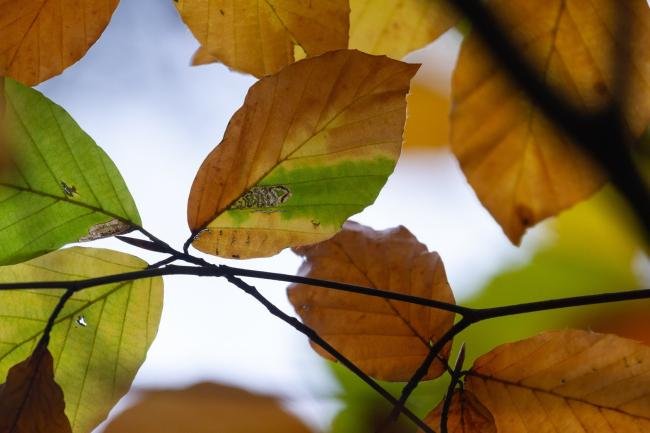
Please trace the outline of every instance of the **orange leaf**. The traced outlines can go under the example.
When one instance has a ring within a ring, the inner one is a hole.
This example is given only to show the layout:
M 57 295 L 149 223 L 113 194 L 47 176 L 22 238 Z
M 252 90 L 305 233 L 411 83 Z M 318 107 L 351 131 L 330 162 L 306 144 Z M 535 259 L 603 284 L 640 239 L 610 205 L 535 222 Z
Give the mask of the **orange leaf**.
M 382 380 L 404 381 L 409 379 L 428 353 L 431 342 L 436 340 L 453 325 L 454 313 L 396 301 L 298 284 L 288 287 L 289 299 L 305 323 L 314 329 L 330 344 L 355 363 L 367 374 Z M 341 232 L 326 242 L 296 249 L 306 259 L 298 273 L 303 276 L 344 282 L 453 303 L 454 299 L 447 281 L 442 261 L 437 253 L 431 252 L 402 226 L 380 232 L 356 223 L 347 222 Z M 439 376 L 444 370 L 442 363 L 436 360 L 425 378 L 431 379 Z M 447 357 L 451 345 L 447 345 L 440 355 Z M 318 346 L 312 345 L 321 355 L 330 358 Z
M 471 390 L 493 415 L 499 433 L 523 433 L 531 431 L 531 425 L 535 426 L 535 431 L 556 431 L 566 433 L 588 433 L 607 432 L 620 433 L 650 431 L 650 347 L 613 335 L 574 330 L 548 332 L 525 340 L 500 346 L 476 360 L 465 382 L 467 389 Z
M 567 140 L 565 135 L 557 131 L 540 111 L 534 107 L 520 89 L 512 84 L 507 75 L 488 54 L 478 35 L 472 33 L 463 43 L 452 84 L 451 145 L 465 174 L 481 201 L 494 217 L 512 242 L 518 244 L 526 229 L 547 217 L 554 215 L 591 195 L 603 185 L 605 179 L 589 158 Z M 650 18 L 650 10 L 645 0 L 614 1 L 610 0 L 493 0 L 489 5 L 511 36 L 516 47 L 526 56 L 548 85 L 560 92 L 578 107 L 593 111 L 604 107 L 612 101 L 615 67 L 621 45 L 614 37 L 619 8 L 630 8 L 634 38 L 631 42 L 632 62 L 628 79 L 629 95 L 625 108 L 625 119 L 633 135 L 640 135 L 650 121 Z
M 285 248 L 324 241 L 338 232 L 347 218 L 371 204 L 393 170 L 401 149 L 407 95 L 410 80 L 419 67 L 382 56 L 374 56 L 354 50 L 339 50 L 303 60 L 288 66 L 276 75 L 264 77 L 250 88 L 243 105 L 231 119 L 222 142 L 205 159 L 194 180 L 188 202 L 188 225 L 196 235 L 192 245 L 203 252 L 224 257 L 245 258 L 270 256 Z
M 204 53 L 199 55 L 202 60 L 194 65 L 213 62 L 205 54 L 221 61 L 231 68 L 258 76 L 273 74 L 294 61 L 294 46 L 299 46 L 311 57 L 329 51 L 348 47 L 349 9 L 348 0 L 312 0 L 308 1 L 282 0 L 239 0 L 235 1 L 219 0 L 176 0 L 175 4 L 184 21 L 202 45 Z
M 470 391 L 455 391 L 451 403 L 448 414 L 447 425 L 448 433 L 497 433 L 495 421 L 490 413 Z M 424 421 L 430 427 L 437 432 L 441 431 L 440 423 L 444 401 L 441 401 L 437 407 L 427 415 Z
M 256 394 L 240 389 L 212 383 L 200 383 L 186 389 L 178 390 L 158 390 L 145 392 L 141 401 L 115 418 L 106 429 L 104 433 L 176 433 L 180 432 L 203 433 L 223 432 L 228 433 L 310 433 L 310 431 L 300 420 L 286 412 L 276 398 L 269 396 Z
M 6 382 L 0 388 L 0 432 L 21 433 L 72 433 L 71 426 L 64 412 L 65 408 L 64 396 L 62 390 L 54 381 L 53 364 L 53 359 L 46 347 L 37 346 L 37 348 L 29 358 L 13 367 L 9 370 Z
M 27 85 L 34 85 L 61 73 L 66 68 L 78 61 L 97 40 L 106 27 L 119 0 L 86 0 L 82 2 L 75 0 L 21 0 L 0 2 L 0 75 L 9 76 Z

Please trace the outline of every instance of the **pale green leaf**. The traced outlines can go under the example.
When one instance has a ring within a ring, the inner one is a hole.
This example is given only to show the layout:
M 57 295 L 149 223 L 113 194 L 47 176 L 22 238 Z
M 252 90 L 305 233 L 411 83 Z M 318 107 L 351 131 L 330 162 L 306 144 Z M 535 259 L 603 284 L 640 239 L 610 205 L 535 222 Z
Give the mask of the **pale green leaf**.
M 110 410 L 127 391 L 156 334 L 162 307 L 162 279 L 158 277 L 96 287 L 76 293 L 67 303 L 58 318 L 51 334 L 49 349 L 54 357 L 55 379 L 64 392 L 67 415 L 75 433 L 88 433 L 105 418 Z M 29 356 L 41 336 L 47 321 L 64 290 L 13 290 L 0 292 L 0 379 L 4 379 L 11 367 Z M 53 281 L 74 280 L 146 269 L 147 264 L 139 258 L 110 250 L 75 247 L 54 252 L 21 264 L 0 268 L 0 282 Z

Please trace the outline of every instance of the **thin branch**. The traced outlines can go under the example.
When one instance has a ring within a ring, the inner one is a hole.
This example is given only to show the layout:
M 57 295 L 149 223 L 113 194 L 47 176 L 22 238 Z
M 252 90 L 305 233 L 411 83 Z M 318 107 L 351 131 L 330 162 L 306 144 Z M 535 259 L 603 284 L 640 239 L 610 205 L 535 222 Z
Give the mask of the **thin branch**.
M 399 404 L 398 400 L 351 361 L 323 339 L 311 328 L 301 322 L 294 317 L 287 314 L 267 299 L 254 287 L 233 275 L 226 273 L 225 276 L 230 282 L 245 292 L 253 297 L 265 307 L 273 315 L 284 321 L 298 331 L 305 335 L 313 342 L 318 345 L 326 351 L 338 361 L 345 366 L 397 408 L 419 427 L 427 433 L 435 433 L 432 429 L 425 424 L 419 417 L 414 414 L 407 408 Z
M 394 292 L 373 288 L 325 280 L 286 274 L 267 272 L 238 268 L 227 266 L 223 266 L 228 273 L 236 276 L 249 277 L 261 279 L 303 284 L 327 288 L 336 290 L 399 301 L 413 304 L 420 305 L 461 314 L 466 314 L 471 313 L 471 309 L 455 304 Z
M 451 380 L 446 393 L 441 414 L 440 423 L 441 433 L 448 433 L 448 416 L 455 388 L 460 381 L 461 373 L 465 358 L 465 347 L 463 343 L 460 349 L 453 372 L 451 375 Z
M 60 313 L 69 299 L 72 297 L 75 292 L 75 290 L 68 288 L 64 294 L 60 298 L 58 302 L 49 317 L 45 327 L 43 331 L 43 334 L 37 343 L 36 348 L 45 348 L 48 346 L 51 332 L 55 324 L 57 318 Z

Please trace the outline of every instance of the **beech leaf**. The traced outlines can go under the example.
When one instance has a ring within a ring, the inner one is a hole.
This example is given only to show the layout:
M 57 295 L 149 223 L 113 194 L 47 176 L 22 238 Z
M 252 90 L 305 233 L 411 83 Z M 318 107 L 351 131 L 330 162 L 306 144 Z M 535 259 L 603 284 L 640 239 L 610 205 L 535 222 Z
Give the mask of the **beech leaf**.
M 204 433 L 222 432 L 226 433 L 311 433 L 309 429 L 298 419 L 283 409 L 280 401 L 274 397 L 250 392 L 229 386 L 212 383 L 199 383 L 188 388 L 179 390 L 149 390 L 143 393 L 142 400 L 115 418 L 107 427 L 104 433 L 123 433 L 127 432 L 150 433 L 176 433 L 181 432 Z
M 491 414 L 470 391 L 455 391 L 453 395 L 448 414 L 447 425 L 447 429 L 448 433 L 497 433 L 495 422 Z M 426 424 L 436 432 L 441 432 L 441 419 L 444 402 L 444 399 L 435 409 L 428 414 L 424 420 Z
M 497 431 L 501 433 L 529 432 L 532 423 L 538 431 L 546 430 L 567 433 L 597 433 L 605 431 L 615 433 L 650 431 L 650 348 L 640 343 L 613 335 L 576 330 L 547 332 L 531 338 L 500 346 L 476 360 L 464 383 L 488 409 L 495 419 Z
M 0 2 L 0 74 L 11 77 L 27 85 L 34 85 L 60 73 L 81 58 L 100 36 L 109 22 L 119 0 L 86 0 L 82 2 L 75 0 L 21 0 Z
M 548 217 L 554 215 L 591 195 L 603 185 L 605 178 L 590 159 L 551 124 L 547 119 L 511 81 L 505 71 L 490 56 L 477 34 L 472 33 L 463 42 L 452 84 L 451 145 L 469 182 L 483 204 L 495 218 L 511 241 L 517 245 L 527 228 Z M 605 107 L 611 102 L 618 57 L 622 46 L 615 38 L 619 8 L 629 8 L 634 38 L 623 42 L 630 45 L 631 59 L 624 110 L 625 120 L 632 134 L 639 136 L 650 121 L 650 38 L 650 10 L 645 0 L 614 1 L 610 0 L 496 0 L 490 2 L 490 7 L 511 37 L 517 49 L 525 56 L 547 84 L 563 95 L 576 106 L 592 112 Z
M 303 321 L 340 352 L 355 363 L 366 373 L 380 380 L 403 381 L 409 380 L 428 353 L 431 343 L 440 338 L 453 324 L 454 313 L 397 301 L 294 283 L 288 289 L 289 299 Z M 341 232 L 328 241 L 295 250 L 306 259 L 298 272 L 302 276 L 337 281 L 453 303 L 454 298 L 447 281 L 442 261 L 437 253 L 431 252 L 404 227 L 378 231 L 349 221 Z M 433 379 L 443 373 L 445 366 L 437 359 L 429 369 L 426 379 Z M 332 358 L 316 345 L 311 345 L 320 355 Z M 450 343 L 441 352 L 442 357 L 447 357 L 450 349 Z
M 245 258 L 270 256 L 287 247 L 319 242 L 334 235 L 346 219 L 372 203 L 393 170 L 401 149 L 407 95 L 410 80 L 419 66 L 351 50 L 339 50 L 292 64 L 276 75 L 263 78 L 250 89 L 243 105 L 231 119 L 222 142 L 208 156 L 201 166 L 193 183 L 188 202 L 188 224 L 195 236 L 192 246 L 206 253 L 224 257 Z
M 49 100 L 40 93 L 13 80 L 6 78 L 4 88 L 7 110 L 5 125 L 14 166 L 0 173 L 0 265 L 15 263 L 55 250 L 68 243 L 101 238 L 130 231 L 141 222 L 136 206 L 119 172 L 112 161 L 62 108 Z
M 56 320 L 50 336 L 49 348 L 53 354 L 56 380 L 63 390 L 66 401 L 65 411 L 75 433 L 87 433 L 97 426 L 129 388 L 156 334 L 162 307 L 162 278 L 156 277 L 89 288 L 74 294 L 68 301 Z M 20 264 L 0 268 L 0 282 L 59 281 L 77 280 L 140 270 L 147 268 L 147 263 L 133 256 L 110 250 L 75 247 L 54 252 Z M 0 290 L 0 377 L 4 377 L 13 365 L 29 356 L 42 335 L 47 321 L 64 290 Z
M 10 369 L 5 383 L 0 386 L 0 431 L 15 433 L 72 433 L 70 423 L 64 412 L 65 405 L 63 392 L 54 380 L 53 359 L 48 349 L 39 345 L 31 356 Z
M 231 68 L 258 76 L 273 74 L 294 61 L 294 46 L 301 47 L 309 57 L 348 47 L 349 9 L 348 0 L 239 0 L 235 1 L 221 0 L 176 0 L 175 4 L 182 18 L 204 48 L 205 53 L 219 60 Z M 200 52 L 199 59 L 211 59 Z
M 410 52 L 423 47 L 437 38 L 444 33 L 456 23 L 457 17 L 445 0 L 350 0 L 350 36 L 349 47 L 373 54 L 384 54 L 397 59 L 401 58 Z

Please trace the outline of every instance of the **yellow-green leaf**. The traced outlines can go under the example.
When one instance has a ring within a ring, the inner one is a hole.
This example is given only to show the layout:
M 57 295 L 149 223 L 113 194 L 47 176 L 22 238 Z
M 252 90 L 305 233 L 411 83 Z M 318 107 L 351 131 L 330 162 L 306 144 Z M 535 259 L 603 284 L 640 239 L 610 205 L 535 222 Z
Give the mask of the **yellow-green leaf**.
M 73 295 L 60 314 L 52 331 L 49 346 L 54 358 L 54 377 L 65 393 L 66 412 L 75 433 L 88 433 L 105 418 L 110 410 L 127 391 L 156 334 L 162 307 L 162 278 L 154 278 L 105 285 L 81 291 Z M 145 262 L 133 256 L 109 250 L 76 247 L 57 251 L 18 265 L 0 267 L 0 282 L 59 281 L 75 280 L 139 270 L 148 267 Z M 56 304 L 64 290 L 19 290 L 0 292 L 0 377 L 4 377 L 12 366 L 24 359 L 33 351 Z
M 452 84 L 451 144 L 464 172 L 479 198 L 501 226 L 512 242 L 518 244 L 526 229 L 543 219 L 554 215 L 591 195 L 603 185 L 605 179 L 590 159 L 568 141 L 567 137 L 555 129 L 538 109 L 534 107 L 520 89 L 511 83 L 506 73 L 489 55 L 478 34 L 471 34 L 463 43 Z M 522 52 L 545 82 L 577 106 L 586 110 L 595 110 L 605 107 L 612 99 L 615 65 L 621 45 L 614 37 L 619 8 L 629 8 L 632 19 L 629 25 L 634 30 L 634 39 L 623 43 L 631 43 L 632 64 L 626 82 L 630 91 L 624 109 L 626 123 L 633 135 L 640 135 L 650 120 L 650 44 L 650 10 L 645 0 L 614 1 L 608 0 L 493 0 L 489 5 L 512 37 L 516 48 Z
M 7 78 L 4 88 L 0 89 L 6 99 L 7 111 L 2 127 L 6 128 L 7 140 L 14 165 L 0 174 L 0 265 L 15 263 L 55 250 L 68 243 L 96 239 L 128 231 L 141 222 L 134 200 L 114 163 L 63 109 L 35 90 Z
M 16 1 L 8 0 L 0 3 L 0 75 L 9 76 L 27 85 L 34 85 L 60 73 L 81 58 L 100 36 L 110 20 L 119 0 L 86 0 L 81 2 L 77 0 L 24 0 Z
M 397 301 L 299 284 L 288 287 L 289 299 L 303 321 L 334 347 L 368 374 L 381 380 L 408 381 L 429 352 L 431 342 L 437 341 L 453 324 L 454 313 Z M 443 264 L 438 254 L 430 252 L 404 226 L 379 232 L 357 223 L 347 222 L 342 231 L 329 240 L 318 244 L 299 248 L 297 252 L 306 258 L 299 272 L 300 276 L 343 282 L 452 303 L 454 298 L 446 278 Z M 433 379 L 444 372 L 443 363 L 437 360 L 429 368 L 426 378 Z M 318 353 L 331 359 L 318 345 L 311 344 Z M 450 348 L 448 344 L 441 352 L 441 357 L 447 357 Z
M 231 68 L 258 76 L 273 74 L 294 61 L 294 46 L 300 46 L 310 57 L 329 51 L 348 47 L 349 9 L 348 0 L 177 0 L 175 4 L 181 16 L 203 47 L 205 51 Z
M 9 371 L 5 383 L 0 386 L 0 431 L 14 433 L 72 433 L 71 426 L 64 412 L 65 405 L 63 392 L 54 380 L 52 355 L 43 345 L 37 347 L 34 353 L 28 358 L 12 367 Z
M 193 183 L 188 202 L 188 221 L 190 229 L 197 234 L 192 245 L 203 252 L 224 257 L 246 258 L 270 256 L 287 247 L 315 243 L 326 239 L 338 232 L 346 219 L 372 203 L 393 170 L 401 148 L 407 95 L 410 80 L 419 66 L 351 50 L 339 50 L 292 64 L 276 75 L 263 78 L 250 89 L 243 106 L 232 118 L 220 145 L 211 152 L 201 166 Z
M 397 59 L 401 58 L 410 52 L 422 47 L 436 39 L 454 25 L 457 20 L 456 16 L 445 0 L 350 0 L 350 36 L 349 47 L 373 54 L 384 54 Z
M 500 346 L 476 360 L 466 379 L 466 385 L 488 409 L 493 416 L 499 433 L 525 433 L 531 431 L 531 425 L 536 425 L 536 432 L 546 430 L 567 433 L 598 433 L 603 432 L 622 433 L 650 431 L 650 347 L 634 341 L 611 335 L 574 330 L 548 332 L 525 340 Z

